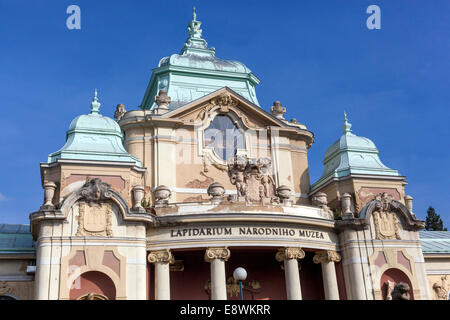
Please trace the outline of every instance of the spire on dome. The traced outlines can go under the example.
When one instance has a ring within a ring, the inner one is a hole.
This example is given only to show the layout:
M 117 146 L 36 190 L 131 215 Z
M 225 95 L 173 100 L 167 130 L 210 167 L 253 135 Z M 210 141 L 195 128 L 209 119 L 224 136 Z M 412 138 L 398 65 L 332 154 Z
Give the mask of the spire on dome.
M 196 8 L 193 6 L 193 19 L 189 22 L 188 27 L 188 33 L 189 37 L 186 41 L 184 46 L 181 52 L 181 54 L 187 53 L 192 54 L 192 53 L 197 54 L 205 55 L 205 54 L 214 56 L 215 52 L 214 48 L 208 48 L 206 40 L 202 38 L 202 31 L 201 26 L 202 22 L 197 20 Z
M 91 110 L 90 114 L 99 114 L 99 110 L 101 105 L 98 101 L 97 93 L 97 89 L 95 89 L 94 93 L 94 97 L 91 103 Z
M 351 125 L 352 127 L 351 123 L 348 122 L 348 118 L 347 117 L 346 112 L 344 112 L 344 125 L 342 127 L 344 130 L 343 134 L 350 134 L 351 132 Z

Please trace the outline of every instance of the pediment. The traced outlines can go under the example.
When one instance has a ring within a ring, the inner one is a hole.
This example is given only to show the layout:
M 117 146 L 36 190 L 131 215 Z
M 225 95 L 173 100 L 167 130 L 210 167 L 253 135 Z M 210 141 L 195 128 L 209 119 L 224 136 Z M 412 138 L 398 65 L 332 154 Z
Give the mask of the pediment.
M 225 87 L 198 99 L 193 101 L 182 107 L 178 108 L 163 115 L 162 118 L 178 119 L 183 121 L 185 124 L 198 125 L 204 122 L 211 113 L 219 113 L 223 114 L 232 113 L 236 116 L 241 119 L 243 125 L 248 129 L 255 129 L 271 127 L 292 128 L 291 126 L 273 116 L 258 106 L 249 101 L 228 87 Z

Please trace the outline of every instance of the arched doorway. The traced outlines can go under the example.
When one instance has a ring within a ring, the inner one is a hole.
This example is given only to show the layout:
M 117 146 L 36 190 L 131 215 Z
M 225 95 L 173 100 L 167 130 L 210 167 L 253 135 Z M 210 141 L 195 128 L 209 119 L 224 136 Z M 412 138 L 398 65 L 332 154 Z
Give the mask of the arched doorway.
M 407 283 L 409 285 L 410 289 L 409 293 L 411 298 L 409 299 L 414 300 L 413 289 L 411 282 L 409 278 L 404 272 L 400 270 L 395 268 L 393 268 L 386 270 L 382 275 L 380 281 L 380 286 L 382 295 L 382 299 L 385 300 L 388 294 L 389 288 L 389 281 L 395 285 L 401 282 Z
M 90 271 L 84 273 L 73 282 L 70 292 L 69 296 L 72 301 L 77 299 L 84 300 L 114 300 L 116 297 L 116 289 L 114 283 L 110 277 L 105 274 L 101 272 L 95 271 Z

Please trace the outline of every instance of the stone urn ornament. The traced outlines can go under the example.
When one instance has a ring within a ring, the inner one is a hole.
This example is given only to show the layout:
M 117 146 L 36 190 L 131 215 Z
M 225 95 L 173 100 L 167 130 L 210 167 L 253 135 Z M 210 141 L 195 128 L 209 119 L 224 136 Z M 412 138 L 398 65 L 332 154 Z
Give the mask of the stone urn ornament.
M 157 187 L 154 192 L 155 200 L 155 205 L 158 206 L 166 206 L 168 205 L 168 201 L 171 195 L 171 191 L 170 190 L 167 186 L 163 185 L 161 185 Z
M 290 200 L 291 196 L 291 190 L 288 186 L 284 185 L 280 185 L 276 190 L 276 194 L 282 204 L 288 204 L 286 205 L 292 204 L 292 200 Z
M 132 190 L 133 192 L 133 210 L 136 211 L 145 211 L 145 210 L 142 206 L 142 200 L 144 196 L 144 192 L 145 190 L 143 186 L 137 185 L 135 186 L 134 186 Z
M 52 209 L 56 206 L 53 205 L 53 200 L 56 188 L 57 188 L 56 184 L 53 182 L 48 182 L 43 185 L 44 189 L 44 203 L 41 208 L 44 209 Z
M 225 189 L 222 184 L 218 183 L 219 182 L 215 182 L 211 184 L 208 187 L 207 191 L 208 195 L 212 197 L 211 200 L 214 203 L 221 202 L 223 201 L 223 197 L 225 193 Z

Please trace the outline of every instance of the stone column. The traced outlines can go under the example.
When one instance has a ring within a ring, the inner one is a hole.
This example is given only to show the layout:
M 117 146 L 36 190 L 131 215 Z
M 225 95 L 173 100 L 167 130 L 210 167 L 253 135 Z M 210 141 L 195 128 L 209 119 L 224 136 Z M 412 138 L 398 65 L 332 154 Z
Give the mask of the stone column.
M 153 251 L 148 254 L 148 261 L 155 264 L 155 300 L 170 300 L 170 264 L 174 262 L 174 258 L 170 250 L 166 249 L 166 250 Z
M 224 262 L 228 260 L 230 256 L 230 250 L 226 247 L 218 247 L 214 248 L 208 248 L 205 253 L 204 257 L 205 261 L 210 263 L 211 277 L 211 300 L 227 300 L 226 281 L 225 268 L 225 264 Z
M 323 283 L 325 294 L 325 300 L 339 300 L 339 293 L 337 280 L 335 266 L 335 262 L 339 262 L 341 259 L 340 255 L 334 251 L 318 251 L 313 258 L 314 263 L 319 264 L 320 262 L 322 269 Z
M 275 256 L 277 261 L 284 262 L 285 277 L 286 291 L 288 300 L 301 300 L 302 298 L 300 279 L 298 262 L 297 259 L 303 259 L 305 256 L 305 252 L 300 248 L 292 247 L 287 248 L 280 248 Z

